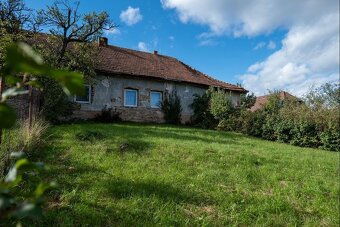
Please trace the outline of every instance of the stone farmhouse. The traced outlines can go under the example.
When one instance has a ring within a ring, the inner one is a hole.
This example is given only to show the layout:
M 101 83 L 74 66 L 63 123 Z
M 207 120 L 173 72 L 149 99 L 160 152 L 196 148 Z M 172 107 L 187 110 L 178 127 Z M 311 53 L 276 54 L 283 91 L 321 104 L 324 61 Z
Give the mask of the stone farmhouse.
M 182 107 L 181 119 L 183 123 L 190 121 L 192 113 L 190 106 L 194 98 L 194 94 L 202 95 L 209 87 L 223 89 L 231 95 L 233 104 L 238 105 L 240 101 L 240 95 L 247 92 L 244 88 L 217 80 L 194 69 L 182 62 L 172 57 L 162 55 L 155 51 L 151 53 L 144 52 L 108 45 L 107 38 L 99 38 L 99 62 L 96 68 L 97 76 L 95 84 L 85 84 L 85 95 L 81 97 L 77 96 L 73 100 L 81 105 L 74 113 L 74 117 L 86 119 L 92 118 L 101 111 L 104 107 L 111 108 L 121 114 L 121 118 L 125 121 L 146 122 L 155 122 L 160 123 L 164 122 L 163 115 L 160 106 L 164 96 L 171 92 L 175 91 L 180 98 Z

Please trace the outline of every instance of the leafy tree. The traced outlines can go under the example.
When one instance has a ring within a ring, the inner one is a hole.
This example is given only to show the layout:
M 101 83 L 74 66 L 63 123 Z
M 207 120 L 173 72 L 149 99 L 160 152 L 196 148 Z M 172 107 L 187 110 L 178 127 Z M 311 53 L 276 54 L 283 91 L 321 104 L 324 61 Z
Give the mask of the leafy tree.
M 115 29 L 117 26 L 109 20 L 109 15 L 105 12 L 97 13 L 93 12 L 84 14 L 79 12 L 79 1 L 72 1 L 64 0 L 62 1 L 56 1 L 46 9 L 39 11 L 38 15 L 39 21 L 43 21 L 42 25 L 48 29 L 51 34 L 43 37 L 44 41 L 38 43 L 34 42 L 35 46 L 43 56 L 47 63 L 57 68 L 80 72 L 85 76 L 85 80 L 89 83 L 94 83 L 93 77 L 96 75 L 95 68 L 97 61 L 98 47 L 94 42 L 98 37 L 102 35 L 105 30 Z M 46 119 L 54 123 L 58 122 L 60 117 L 66 117 L 72 113 L 74 106 L 67 96 L 62 92 L 62 88 L 55 82 L 49 78 L 42 78 L 40 81 L 43 87 L 42 95 L 43 99 L 42 112 Z

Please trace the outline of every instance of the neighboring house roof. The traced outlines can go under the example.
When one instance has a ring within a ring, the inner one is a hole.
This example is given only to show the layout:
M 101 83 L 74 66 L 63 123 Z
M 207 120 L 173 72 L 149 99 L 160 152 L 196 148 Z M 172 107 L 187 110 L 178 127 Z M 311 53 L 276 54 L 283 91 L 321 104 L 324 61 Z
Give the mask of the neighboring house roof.
M 253 112 L 257 110 L 262 109 L 265 104 L 269 101 L 269 97 L 273 94 L 268 94 L 270 95 L 266 95 L 257 97 L 255 103 L 250 109 Z M 288 98 L 292 98 L 297 100 L 301 100 L 296 97 L 292 95 L 285 91 L 281 91 L 279 94 L 279 96 L 280 100 L 284 100 Z
M 162 79 L 172 81 L 186 82 L 206 86 L 212 86 L 243 93 L 248 92 L 244 88 L 217 80 L 194 69 L 175 58 L 158 54 L 155 50 L 154 54 L 145 52 L 108 45 L 100 46 L 98 66 L 96 71 L 109 74 L 119 74 L 130 75 L 140 77 L 149 77 Z

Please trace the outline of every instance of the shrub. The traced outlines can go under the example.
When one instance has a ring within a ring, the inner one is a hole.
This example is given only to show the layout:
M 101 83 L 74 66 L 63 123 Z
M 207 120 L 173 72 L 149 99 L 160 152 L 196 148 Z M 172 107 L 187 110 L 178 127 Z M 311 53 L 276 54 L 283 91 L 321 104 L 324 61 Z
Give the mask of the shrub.
M 327 150 L 334 151 L 340 151 L 340 136 L 339 129 L 335 128 L 337 127 L 333 127 L 327 131 L 323 132 L 322 131 L 319 135 L 321 144 L 320 148 Z
M 275 127 L 278 121 L 277 116 L 273 114 L 269 114 L 268 112 L 264 112 L 264 119 L 262 127 L 262 134 L 261 136 L 266 139 L 269 140 L 275 141 L 277 138 L 275 132 Z
M 213 91 L 211 92 L 210 109 L 211 114 L 217 119 L 221 121 L 222 120 L 226 120 L 229 116 L 229 115 L 233 114 L 234 109 L 233 106 L 231 102 L 231 97 L 227 94 L 224 92 L 220 90 L 216 91 Z
M 107 105 L 105 105 L 100 114 L 97 114 L 94 119 L 94 121 L 105 123 L 108 123 L 121 121 L 120 114 L 120 113 L 116 111 L 111 108 L 107 108 Z
M 178 96 L 176 91 L 174 91 L 170 94 L 166 94 L 161 104 L 161 108 L 164 114 L 164 118 L 166 122 L 166 123 L 173 124 L 180 124 L 181 122 L 181 113 L 182 109 L 180 99 Z
M 75 108 L 74 103 L 70 101 L 68 96 L 65 93 L 61 85 L 52 79 L 47 77 L 40 77 L 39 80 L 43 87 L 42 94 L 42 107 L 41 112 L 44 118 L 51 123 L 55 124 L 60 122 L 60 119 L 66 117 L 71 116 Z
M 208 91 L 202 95 L 194 95 L 194 99 L 192 104 L 189 106 L 192 108 L 193 112 L 192 119 L 191 117 L 191 122 L 194 126 L 206 129 L 213 128 L 217 126 L 218 122 L 211 113 L 210 110 L 210 101 L 211 95 Z
M 276 140 L 280 142 L 289 143 L 292 139 L 294 132 L 294 123 L 286 119 L 278 119 L 277 123 L 274 125 L 275 127 L 274 129 L 275 133 Z

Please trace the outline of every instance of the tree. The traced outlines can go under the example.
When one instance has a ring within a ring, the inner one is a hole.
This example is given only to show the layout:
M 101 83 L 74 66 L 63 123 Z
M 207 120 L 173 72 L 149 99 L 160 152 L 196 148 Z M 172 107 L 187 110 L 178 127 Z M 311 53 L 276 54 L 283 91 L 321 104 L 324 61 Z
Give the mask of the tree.
M 61 43 L 61 44 L 57 53 L 58 56 L 57 61 L 58 65 L 62 61 L 65 55 L 66 51 L 70 44 L 75 43 L 85 43 L 89 42 L 94 41 L 102 34 L 104 30 L 110 30 L 114 29 L 118 26 L 110 21 L 109 16 L 106 12 L 96 13 L 95 12 L 84 14 L 79 13 L 78 10 L 80 2 L 78 1 L 73 2 L 66 0 L 56 1 L 50 6 L 47 6 L 47 10 L 40 10 L 39 15 L 45 26 L 49 27 L 50 34 L 57 38 Z
M 98 51 L 98 47 L 94 42 L 98 37 L 102 35 L 105 30 L 115 29 L 117 25 L 110 21 L 109 16 L 106 12 L 96 13 L 95 12 L 82 14 L 78 12 L 80 1 L 70 1 L 64 0 L 62 1 L 55 1 L 51 6 L 47 6 L 47 9 L 39 11 L 38 16 L 43 23 L 43 26 L 49 29 L 50 35 L 44 37 L 44 42 L 36 43 L 35 46 L 43 56 L 47 63 L 55 67 L 80 72 L 85 76 L 85 80 L 89 83 L 93 83 L 93 77 L 96 75 L 95 68 Z M 51 122 L 55 122 L 59 121 L 59 117 L 65 117 L 71 114 L 73 110 L 73 105 L 67 96 L 63 93 L 62 89 L 59 85 L 49 78 L 42 78 L 41 82 L 43 86 L 43 91 L 42 112 L 46 119 Z
M 256 95 L 255 97 L 254 93 L 250 93 L 252 94 L 241 94 L 240 97 L 240 107 L 245 109 L 249 109 L 250 108 L 255 104 L 256 100 Z

